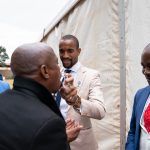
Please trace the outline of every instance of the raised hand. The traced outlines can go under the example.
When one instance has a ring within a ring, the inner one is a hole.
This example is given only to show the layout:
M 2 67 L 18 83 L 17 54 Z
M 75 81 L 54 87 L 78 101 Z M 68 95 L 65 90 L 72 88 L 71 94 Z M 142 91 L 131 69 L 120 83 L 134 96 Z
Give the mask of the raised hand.
M 66 122 L 66 130 L 68 141 L 69 142 L 71 142 L 76 139 L 80 131 L 83 127 L 84 126 L 78 125 L 80 124 L 74 121 L 76 120 L 71 119 L 67 119 Z

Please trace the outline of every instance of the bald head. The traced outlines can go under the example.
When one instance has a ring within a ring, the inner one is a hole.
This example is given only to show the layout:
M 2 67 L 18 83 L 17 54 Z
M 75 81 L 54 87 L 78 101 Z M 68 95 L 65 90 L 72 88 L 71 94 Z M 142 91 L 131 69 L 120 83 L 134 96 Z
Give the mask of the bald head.
M 17 48 L 16 49 L 13 53 L 11 59 L 11 68 L 14 75 L 29 75 L 34 73 L 37 72 L 39 67 L 43 64 L 47 64 L 48 61 L 51 61 L 54 56 L 56 57 L 52 49 L 52 48 L 47 45 L 43 43 L 29 43 L 31 44 L 26 44 L 22 45 Z
M 146 52 L 150 52 L 150 43 L 147 45 L 146 46 L 143 51 L 143 53 Z
M 18 47 L 13 53 L 11 59 L 11 68 L 14 75 L 15 76 L 19 76 L 28 78 L 32 79 L 41 84 L 51 92 L 56 92 L 59 88 L 61 84 L 60 81 L 60 69 L 58 65 L 58 60 L 52 48 L 47 45 L 48 44 L 40 43 L 32 43 L 28 44 L 25 44 Z
M 142 53 L 141 58 L 141 62 L 143 58 L 148 56 L 149 54 L 150 56 L 150 43 L 147 45 L 146 45 Z
M 142 71 L 145 76 L 146 79 L 149 85 L 150 85 L 150 44 L 148 44 L 144 49 L 142 55 L 141 54 L 141 59 Z

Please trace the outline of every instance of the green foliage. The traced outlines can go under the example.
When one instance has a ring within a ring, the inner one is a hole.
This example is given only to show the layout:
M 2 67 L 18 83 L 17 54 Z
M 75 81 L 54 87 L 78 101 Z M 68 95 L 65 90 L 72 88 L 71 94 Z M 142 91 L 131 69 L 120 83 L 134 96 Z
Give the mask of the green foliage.
M 9 60 L 9 57 L 7 53 L 6 54 L 6 49 L 4 47 L 0 46 L 0 66 L 5 66 L 6 65 L 5 62 L 8 58 Z

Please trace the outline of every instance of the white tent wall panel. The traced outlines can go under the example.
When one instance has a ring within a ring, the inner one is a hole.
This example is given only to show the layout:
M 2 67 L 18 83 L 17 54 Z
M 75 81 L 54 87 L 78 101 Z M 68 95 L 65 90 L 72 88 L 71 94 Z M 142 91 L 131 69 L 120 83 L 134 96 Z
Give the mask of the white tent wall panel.
M 142 74 L 141 59 L 141 55 L 144 48 L 149 42 L 150 44 L 150 1 L 146 0 L 141 0 L 143 1 L 137 0 L 131 0 L 133 1 L 129 1 L 129 28 L 130 26 L 128 33 L 129 33 L 127 38 L 129 39 L 129 50 L 130 62 L 131 70 L 129 76 L 132 80 L 131 83 L 131 87 L 133 91 L 132 94 L 132 98 L 137 90 L 137 89 L 141 88 L 147 85 L 147 83 L 143 75 Z

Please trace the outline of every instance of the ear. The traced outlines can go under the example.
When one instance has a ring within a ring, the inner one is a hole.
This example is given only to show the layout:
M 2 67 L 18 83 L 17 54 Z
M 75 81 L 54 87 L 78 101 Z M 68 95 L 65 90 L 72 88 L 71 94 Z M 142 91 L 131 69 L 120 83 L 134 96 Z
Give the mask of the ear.
M 51 76 L 49 76 L 49 71 L 46 65 L 41 65 L 40 69 L 41 73 L 42 76 L 46 79 L 47 79 Z
M 81 50 L 81 48 L 78 48 L 77 50 L 78 52 L 78 56 L 80 54 Z

